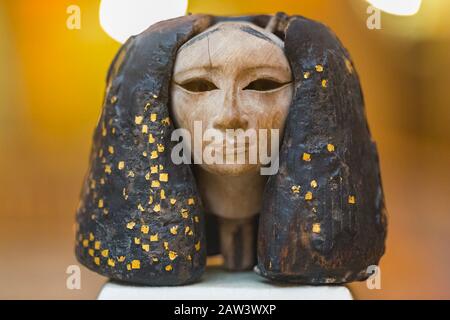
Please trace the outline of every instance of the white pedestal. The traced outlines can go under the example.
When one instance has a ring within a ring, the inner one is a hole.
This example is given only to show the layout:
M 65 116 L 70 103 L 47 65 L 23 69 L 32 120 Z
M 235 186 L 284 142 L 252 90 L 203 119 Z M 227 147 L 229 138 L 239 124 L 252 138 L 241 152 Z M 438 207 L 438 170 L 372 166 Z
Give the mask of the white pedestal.
M 284 285 L 274 284 L 268 281 L 252 272 L 231 273 L 215 268 L 209 268 L 203 277 L 202 281 L 191 285 L 175 287 L 149 287 L 128 285 L 111 281 L 106 283 L 101 290 L 98 297 L 99 300 L 352 300 L 353 298 L 349 289 L 344 286 L 310 286 Z

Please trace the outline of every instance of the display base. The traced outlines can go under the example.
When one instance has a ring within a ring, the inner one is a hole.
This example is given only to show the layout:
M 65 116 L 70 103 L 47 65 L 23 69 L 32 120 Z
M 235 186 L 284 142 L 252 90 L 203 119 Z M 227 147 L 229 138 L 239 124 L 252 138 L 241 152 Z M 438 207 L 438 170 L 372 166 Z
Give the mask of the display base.
M 192 285 L 173 287 L 154 287 L 138 286 L 110 281 L 105 284 L 101 290 L 98 297 L 99 300 L 352 300 L 353 298 L 349 289 L 344 286 L 308 286 L 275 284 L 257 275 L 253 272 L 229 272 L 216 268 L 208 268 L 201 281 Z

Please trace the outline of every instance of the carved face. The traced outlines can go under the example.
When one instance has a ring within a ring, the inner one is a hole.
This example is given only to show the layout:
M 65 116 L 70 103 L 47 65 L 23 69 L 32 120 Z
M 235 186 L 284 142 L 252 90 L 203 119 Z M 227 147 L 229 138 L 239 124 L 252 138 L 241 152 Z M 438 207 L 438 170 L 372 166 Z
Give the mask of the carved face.
M 241 129 L 258 133 L 260 129 L 278 129 L 281 137 L 289 107 L 291 103 L 293 90 L 291 70 L 283 49 L 283 42 L 273 34 L 249 23 L 225 22 L 211 28 L 189 41 L 179 50 L 174 69 L 172 92 L 172 111 L 175 124 L 190 131 L 193 145 L 203 136 L 194 134 L 194 121 L 201 121 L 203 133 L 207 129 L 214 132 L 214 136 L 220 136 L 222 140 L 202 141 L 203 149 L 191 149 L 197 159 L 210 142 L 224 146 L 220 151 L 225 159 L 225 153 L 239 154 L 245 153 L 245 164 L 201 164 L 202 168 L 210 172 L 225 175 L 239 175 L 257 171 L 261 165 L 259 161 L 251 165 L 248 155 L 249 149 L 258 147 L 258 139 L 248 140 L 244 147 L 235 145 L 235 141 L 225 134 L 227 129 Z

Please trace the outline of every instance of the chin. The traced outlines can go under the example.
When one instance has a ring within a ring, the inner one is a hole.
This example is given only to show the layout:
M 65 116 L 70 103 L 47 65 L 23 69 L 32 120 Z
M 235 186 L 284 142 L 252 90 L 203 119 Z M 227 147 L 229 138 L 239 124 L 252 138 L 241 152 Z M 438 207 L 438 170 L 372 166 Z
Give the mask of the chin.
M 254 174 L 259 172 L 260 165 L 254 164 L 217 164 L 209 165 L 203 164 L 199 166 L 206 171 L 213 174 L 224 176 L 241 176 L 249 174 Z

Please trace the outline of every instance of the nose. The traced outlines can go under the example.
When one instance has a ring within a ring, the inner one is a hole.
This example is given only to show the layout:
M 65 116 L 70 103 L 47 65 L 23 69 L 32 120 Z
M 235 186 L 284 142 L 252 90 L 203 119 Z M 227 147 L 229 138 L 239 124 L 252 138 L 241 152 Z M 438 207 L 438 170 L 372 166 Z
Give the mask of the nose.
M 248 121 L 246 115 L 243 114 L 239 108 L 236 90 L 228 90 L 230 91 L 225 93 L 223 101 L 221 108 L 221 112 L 217 116 L 213 123 L 213 127 L 220 130 L 233 129 L 241 129 L 246 130 L 248 127 Z

